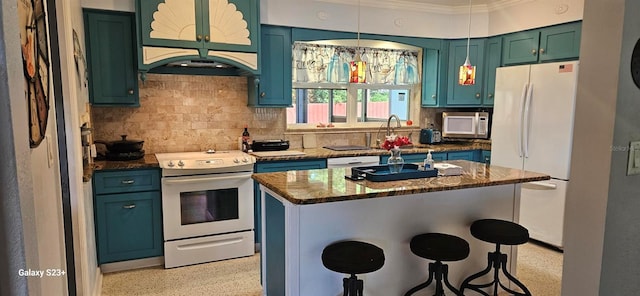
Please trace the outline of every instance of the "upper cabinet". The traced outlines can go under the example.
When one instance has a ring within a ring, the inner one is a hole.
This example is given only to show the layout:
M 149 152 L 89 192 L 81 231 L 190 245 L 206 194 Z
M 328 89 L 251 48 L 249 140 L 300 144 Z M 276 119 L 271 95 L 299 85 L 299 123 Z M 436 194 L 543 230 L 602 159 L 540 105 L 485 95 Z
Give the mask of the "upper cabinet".
M 488 107 L 492 107 L 494 102 L 495 87 L 496 73 L 496 69 L 501 66 L 502 37 L 499 36 L 488 38 L 485 45 L 485 71 L 482 100 L 482 106 Z
M 526 64 L 542 62 L 575 59 L 579 58 L 579 54 L 581 31 L 581 22 L 575 22 L 566 24 L 504 35 L 503 44 L 503 64 L 507 65 Z
M 476 83 L 473 85 L 460 85 L 458 82 L 459 67 L 464 64 L 467 54 L 467 39 L 462 39 L 458 40 L 452 40 L 449 45 L 448 88 L 446 106 L 479 106 L 482 102 L 482 84 L 484 80 L 484 57 L 485 39 L 474 39 L 470 40 L 469 49 L 469 57 L 471 64 L 476 66 Z
M 134 34 L 134 14 L 126 12 L 107 11 L 84 9 L 83 14 L 85 25 L 85 38 L 88 62 L 89 94 L 89 100 L 92 105 L 99 106 L 128 106 L 135 107 L 139 106 L 138 84 L 136 72 Z
M 427 48 L 423 50 L 423 66 L 422 89 L 422 98 L 421 105 L 424 107 L 429 107 L 438 106 L 438 99 L 439 91 L 438 93 L 439 80 L 440 50 Z
M 288 107 L 292 105 L 292 48 L 291 29 L 287 27 L 282 27 L 262 25 L 261 30 L 261 47 L 260 51 L 261 76 L 257 78 L 250 77 L 248 82 L 249 94 L 249 105 L 260 107 Z
M 168 62 L 189 59 L 209 59 L 218 60 L 236 66 L 244 67 L 253 74 L 259 74 L 258 68 L 259 4 L 258 0 L 138 0 L 136 2 L 139 40 L 141 49 L 139 65 L 140 70 L 145 71 Z

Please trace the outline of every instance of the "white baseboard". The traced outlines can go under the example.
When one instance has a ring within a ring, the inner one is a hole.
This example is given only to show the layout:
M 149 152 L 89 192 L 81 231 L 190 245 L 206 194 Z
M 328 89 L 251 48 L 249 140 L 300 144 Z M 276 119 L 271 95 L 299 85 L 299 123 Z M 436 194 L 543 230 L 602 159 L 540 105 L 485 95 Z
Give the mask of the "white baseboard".
M 150 267 L 155 266 L 164 265 L 164 256 L 159 256 L 161 257 L 156 257 L 125 261 L 120 262 L 108 263 L 102 264 L 100 267 L 103 273 L 108 273 L 136 269 Z

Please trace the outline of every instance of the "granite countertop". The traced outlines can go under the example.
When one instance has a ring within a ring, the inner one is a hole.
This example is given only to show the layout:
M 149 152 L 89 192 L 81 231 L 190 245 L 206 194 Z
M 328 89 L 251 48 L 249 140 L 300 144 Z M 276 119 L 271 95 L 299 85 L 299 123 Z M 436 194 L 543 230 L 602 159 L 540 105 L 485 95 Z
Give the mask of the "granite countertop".
M 438 177 L 385 182 L 353 181 L 343 177 L 351 172 L 344 168 L 265 173 L 253 173 L 252 178 L 258 182 L 284 198 L 294 204 L 309 204 L 391 196 L 490 186 L 549 180 L 549 175 L 491 165 L 486 167 L 481 163 L 462 160 L 448 161 L 446 162 L 463 167 L 463 174 L 459 176 Z
M 388 155 L 389 151 L 382 149 L 354 150 L 348 151 L 336 151 L 324 148 L 315 148 L 311 149 L 291 149 L 287 151 L 304 152 L 304 154 L 294 155 L 268 156 L 261 156 L 254 153 L 250 153 L 255 157 L 258 162 L 267 161 L 290 160 L 304 159 L 323 158 L 348 157 L 357 156 L 373 156 Z M 412 153 L 426 153 L 431 149 L 435 152 L 473 150 L 477 149 L 488 150 L 492 149 L 490 140 L 468 140 L 466 141 L 460 141 L 453 143 L 445 143 L 429 145 L 427 144 L 413 144 L 411 148 L 401 148 L 403 154 Z M 286 155 L 286 151 L 281 153 Z
M 144 168 L 159 168 L 159 163 L 157 159 L 154 154 L 146 154 L 144 157 L 138 160 L 122 161 L 108 161 L 106 160 L 96 161 L 92 164 L 86 165 L 85 164 L 83 177 L 83 182 L 88 182 L 91 180 L 94 171 L 107 170 L 135 169 Z

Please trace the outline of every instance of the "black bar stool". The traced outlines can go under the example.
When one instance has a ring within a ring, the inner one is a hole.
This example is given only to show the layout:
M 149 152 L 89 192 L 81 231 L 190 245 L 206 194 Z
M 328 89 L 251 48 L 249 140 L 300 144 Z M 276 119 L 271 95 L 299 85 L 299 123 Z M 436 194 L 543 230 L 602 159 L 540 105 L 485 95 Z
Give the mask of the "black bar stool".
M 324 248 L 322 255 L 322 261 L 324 266 L 330 270 L 341 273 L 350 274 L 350 278 L 343 278 L 344 296 L 363 296 L 363 281 L 356 278 L 356 274 L 360 274 L 372 272 L 378 270 L 384 265 L 385 257 L 382 249 L 374 245 L 368 243 L 357 241 L 340 241 L 332 244 Z
M 471 234 L 476 238 L 483 241 L 496 244 L 496 251 L 488 253 L 488 265 L 486 269 L 470 276 L 462 282 L 460 293 L 463 293 L 466 288 L 487 296 L 490 295 L 480 289 L 493 286 L 493 295 L 497 296 L 499 287 L 513 295 L 524 296 L 532 296 L 526 286 L 509 273 L 506 267 L 507 259 L 507 255 L 500 252 L 500 245 L 518 245 L 526 243 L 529 239 L 528 230 L 519 224 L 508 221 L 493 219 L 484 219 L 473 222 L 470 228 Z M 500 282 L 499 273 L 501 269 L 507 279 L 520 288 L 524 292 L 518 292 L 508 288 Z M 494 271 L 493 280 L 485 284 L 471 284 L 470 282 L 491 272 L 493 268 Z
M 442 281 L 456 296 L 461 294 L 448 280 L 448 265 L 441 262 L 444 261 L 457 261 L 462 260 L 468 257 L 470 251 L 468 242 L 460 237 L 439 233 L 425 233 L 413 237 L 410 243 L 411 251 L 418 256 L 427 259 L 435 260 L 435 262 L 429 263 L 428 271 L 429 275 L 427 280 L 405 293 L 405 296 L 408 296 L 430 285 L 435 277 L 436 290 L 434 296 L 445 296 Z

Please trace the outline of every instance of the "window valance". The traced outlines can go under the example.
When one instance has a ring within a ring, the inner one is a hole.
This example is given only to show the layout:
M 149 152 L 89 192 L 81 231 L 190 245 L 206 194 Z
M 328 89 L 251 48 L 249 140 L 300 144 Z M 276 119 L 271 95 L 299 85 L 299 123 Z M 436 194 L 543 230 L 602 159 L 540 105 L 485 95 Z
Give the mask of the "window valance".
M 326 83 L 349 83 L 349 62 L 354 60 L 357 48 L 344 46 L 324 45 L 300 42 L 295 42 L 293 46 L 292 59 L 292 72 L 293 82 Z M 366 81 L 372 84 L 407 85 L 420 83 L 420 75 L 418 71 L 418 51 L 359 47 L 362 61 L 367 62 Z

